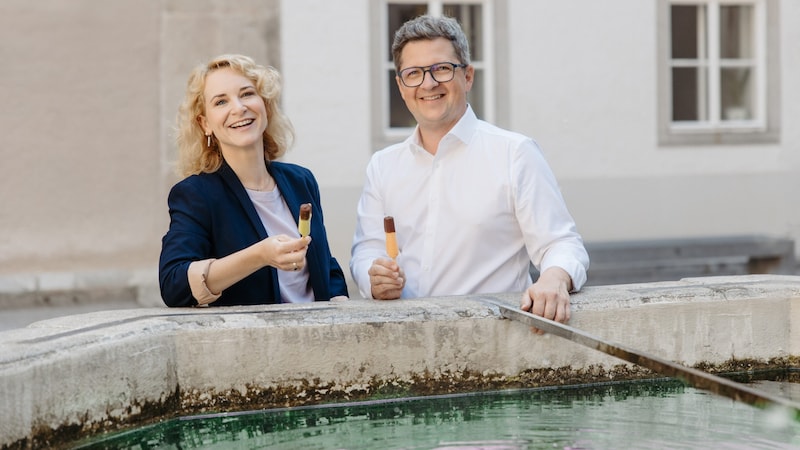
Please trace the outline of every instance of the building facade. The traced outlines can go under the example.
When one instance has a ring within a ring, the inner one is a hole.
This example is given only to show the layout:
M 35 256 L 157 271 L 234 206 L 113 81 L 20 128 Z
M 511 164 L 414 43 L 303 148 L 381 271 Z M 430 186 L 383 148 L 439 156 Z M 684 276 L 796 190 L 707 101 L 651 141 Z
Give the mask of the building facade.
M 383 0 L 240 0 L 113 0 L 4 0 L 0 6 L 1 91 L 7 107 L 0 110 L 3 135 L 0 222 L 0 273 L 155 268 L 168 219 L 165 195 L 176 179 L 172 127 L 187 75 L 193 66 L 219 53 L 246 53 L 284 73 L 284 107 L 297 129 L 296 145 L 283 159 L 309 167 L 319 179 L 333 253 L 346 268 L 364 170 L 372 152 L 407 136 L 413 127 L 395 89 L 389 47 L 392 33 L 402 20 L 422 12 L 456 15 L 469 34 L 477 76 L 470 102 L 482 118 L 535 138 L 559 179 L 566 201 L 586 242 L 755 234 L 800 239 L 800 126 L 800 2 L 789 0 L 626 0 L 563 2 L 544 0 L 391 1 Z

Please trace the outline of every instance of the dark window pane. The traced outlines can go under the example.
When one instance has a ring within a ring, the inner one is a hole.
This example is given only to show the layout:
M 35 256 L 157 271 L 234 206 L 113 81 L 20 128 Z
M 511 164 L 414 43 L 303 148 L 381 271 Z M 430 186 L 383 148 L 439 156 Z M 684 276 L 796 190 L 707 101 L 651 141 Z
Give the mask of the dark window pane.
M 707 112 L 703 105 L 701 93 L 705 91 L 705 72 L 695 68 L 672 68 L 672 121 L 692 121 L 707 120 Z
M 389 61 L 392 61 L 392 56 L 391 49 L 395 33 L 400 26 L 407 21 L 424 14 L 427 13 L 427 4 L 388 4 L 389 23 L 388 30 L 389 34 L 388 39 L 388 55 Z
M 753 18 L 753 10 L 752 6 L 739 5 L 732 5 L 728 6 L 721 6 L 720 11 L 720 54 L 722 58 L 731 59 L 751 58 L 753 55 L 753 39 L 754 35 Z
M 484 32 L 483 25 L 482 9 L 481 5 L 446 5 L 442 8 L 444 16 L 454 17 L 460 24 L 468 40 L 470 47 L 471 59 L 480 61 L 484 60 L 483 41 Z
M 399 92 L 395 79 L 395 73 L 393 70 L 389 72 L 389 77 L 388 81 L 389 85 L 390 121 L 389 126 L 392 128 L 399 128 L 412 127 L 416 126 L 416 121 L 408 110 Z
M 671 8 L 671 54 L 673 59 L 698 59 L 701 51 L 705 56 L 705 51 L 701 49 L 699 43 L 706 41 L 700 34 L 700 30 L 706 27 L 699 28 L 701 20 L 705 17 L 705 7 L 697 5 L 673 5 Z

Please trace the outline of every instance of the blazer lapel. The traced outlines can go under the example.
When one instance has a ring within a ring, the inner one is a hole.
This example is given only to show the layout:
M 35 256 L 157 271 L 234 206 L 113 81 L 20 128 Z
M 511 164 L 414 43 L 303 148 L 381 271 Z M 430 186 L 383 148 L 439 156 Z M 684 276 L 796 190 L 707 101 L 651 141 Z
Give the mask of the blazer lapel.
M 258 236 L 260 240 L 269 236 L 261 221 L 244 187 L 230 166 L 224 161 L 218 172 L 228 187 L 233 192 Z
M 299 209 L 300 205 L 303 201 L 298 195 L 298 185 L 287 177 L 286 174 L 276 162 L 270 162 L 267 167 L 270 174 L 273 178 L 285 202 L 291 213 L 293 218 L 297 219 L 299 215 Z
M 311 234 L 312 240 L 306 255 L 306 260 L 309 271 L 309 280 L 317 300 L 328 300 L 325 280 L 322 278 L 328 275 L 323 268 L 321 252 L 313 239 L 315 228 L 322 227 L 321 214 L 316 210 L 319 206 L 315 203 L 307 186 L 297 176 L 293 177 L 289 176 L 289 171 L 280 162 L 271 162 L 268 166 L 268 170 L 273 177 L 295 221 L 299 220 L 299 208 L 302 203 L 312 203 Z
M 262 240 L 269 236 L 253 204 L 244 187 L 230 166 L 224 161 L 218 172 L 228 187 L 234 194 L 241 206 L 259 239 Z M 281 299 L 277 269 L 268 266 L 260 270 L 267 270 L 268 274 L 272 281 L 272 292 L 267 295 L 276 303 L 280 303 Z

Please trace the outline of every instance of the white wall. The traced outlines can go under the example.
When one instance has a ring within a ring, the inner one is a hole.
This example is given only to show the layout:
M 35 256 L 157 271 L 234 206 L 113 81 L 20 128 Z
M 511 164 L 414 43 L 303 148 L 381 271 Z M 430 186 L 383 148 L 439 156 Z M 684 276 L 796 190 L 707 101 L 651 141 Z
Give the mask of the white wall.
M 320 184 L 326 227 L 332 251 L 350 280 L 349 268 L 350 248 L 356 221 L 356 207 L 363 181 L 366 165 L 373 150 L 370 146 L 370 68 L 373 63 L 369 52 L 370 40 L 376 38 L 370 28 L 369 5 L 367 0 L 341 0 L 333 2 L 324 0 L 297 1 L 289 0 L 281 3 L 282 51 L 282 69 L 285 79 L 284 100 L 285 110 L 295 125 L 297 138 L 294 148 L 284 157 L 285 161 L 298 163 L 312 170 Z M 349 280 L 351 297 L 359 294 Z
M 558 177 L 581 232 L 587 240 L 610 240 L 731 234 L 764 233 L 800 238 L 800 209 L 795 198 L 800 191 L 799 136 L 791 118 L 799 118 L 798 71 L 798 2 L 781 1 L 783 122 L 781 141 L 777 144 L 687 147 L 659 147 L 657 143 L 657 67 L 656 1 L 624 0 L 579 3 L 541 0 L 509 0 L 511 82 L 511 118 L 514 128 L 535 138 L 543 148 Z

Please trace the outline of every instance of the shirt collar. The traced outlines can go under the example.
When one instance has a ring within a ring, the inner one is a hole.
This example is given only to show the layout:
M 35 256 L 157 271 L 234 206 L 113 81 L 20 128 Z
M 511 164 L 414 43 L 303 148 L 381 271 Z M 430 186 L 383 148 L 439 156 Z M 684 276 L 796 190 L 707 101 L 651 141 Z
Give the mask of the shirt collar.
M 451 135 L 466 144 L 470 142 L 476 130 L 477 130 L 478 120 L 470 105 L 468 104 L 465 113 L 452 129 L 444 136 Z
M 478 121 L 477 117 L 469 104 L 465 112 L 459 120 L 443 138 L 443 141 L 448 139 L 448 136 L 452 136 L 466 144 L 470 142 L 477 128 Z M 410 145 L 412 149 L 419 151 L 425 151 L 420 144 L 419 131 L 419 125 L 417 125 L 411 135 L 407 138 L 405 142 Z

